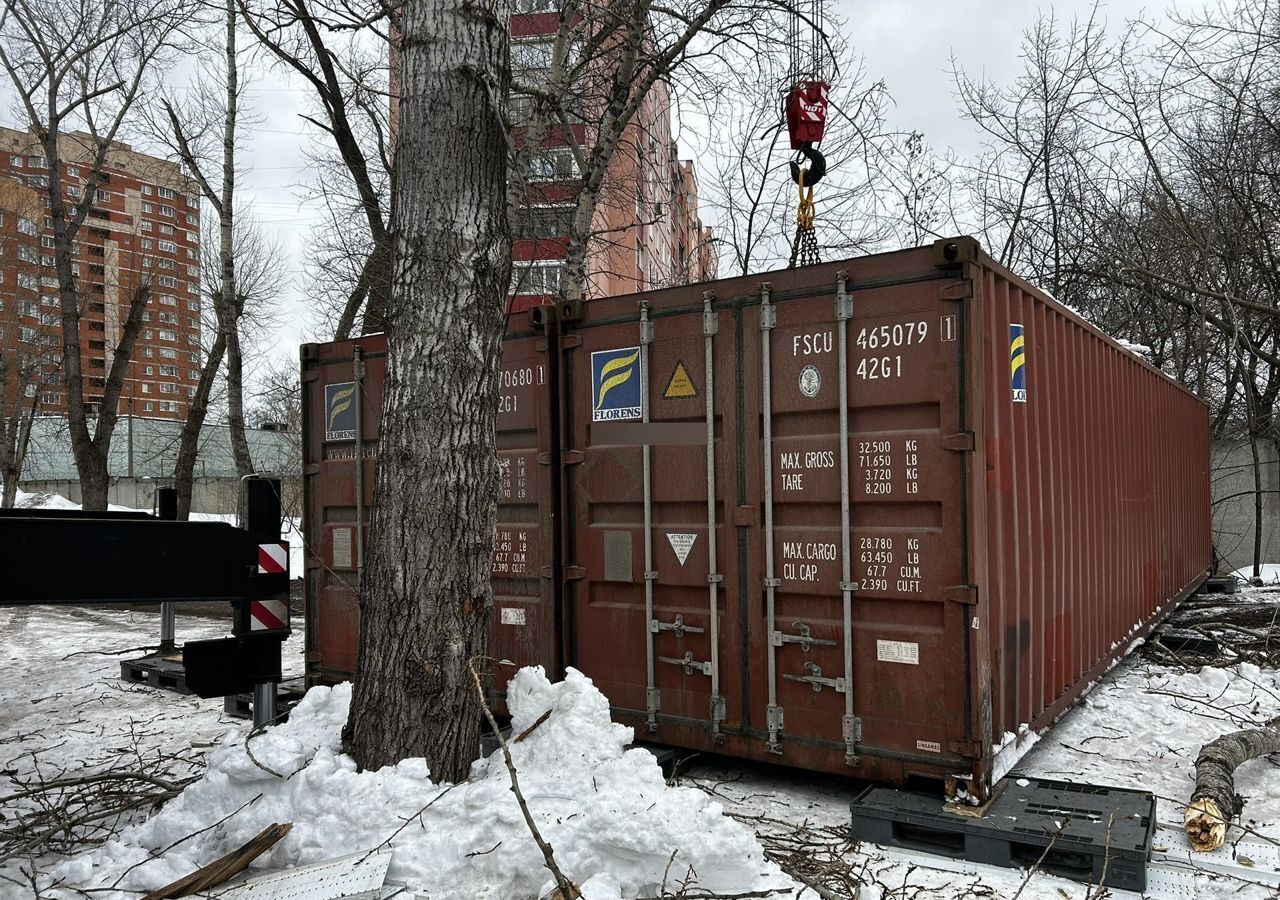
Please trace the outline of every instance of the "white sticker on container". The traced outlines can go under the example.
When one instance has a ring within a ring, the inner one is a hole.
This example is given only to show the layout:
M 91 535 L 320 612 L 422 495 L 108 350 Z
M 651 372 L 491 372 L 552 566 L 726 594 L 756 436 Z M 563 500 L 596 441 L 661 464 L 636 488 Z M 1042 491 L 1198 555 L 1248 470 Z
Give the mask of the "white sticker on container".
M 697 537 L 697 533 L 667 533 L 666 537 L 681 566 L 683 567 L 695 542 Z
M 912 642 L 877 640 L 877 661 L 919 665 L 919 643 Z
M 501 610 L 501 623 L 505 625 L 518 625 L 522 626 L 526 624 L 525 613 L 525 609 L 520 607 L 503 607 Z
M 337 569 L 351 569 L 353 557 L 353 542 L 352 538 L 353 530 L 348 527 L 334 527 L 332 531 L 332 568 Z
M 916 740 L 916 746 L 918 750 L 934 753 L 941 753 L 941 743 L 930 741 Z

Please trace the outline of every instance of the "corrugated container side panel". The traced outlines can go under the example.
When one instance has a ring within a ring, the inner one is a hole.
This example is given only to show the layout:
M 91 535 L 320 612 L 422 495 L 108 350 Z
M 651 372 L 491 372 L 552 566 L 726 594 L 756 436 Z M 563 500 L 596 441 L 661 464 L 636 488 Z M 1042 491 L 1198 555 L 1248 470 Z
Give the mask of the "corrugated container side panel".
M 989 262 L 984 268 L 977 313 L 984 331 L 986 372 L 984 424 L 988 531 L 985 606 L 991 637 L 995 739 L 1024 725 L 1043 727 L 1161 614 L 1202 580 L 1210 561 L 1208 526 L 1188 513 L 1207 509 L 1207 432 L 1203 404 L 1024 284 Z M 1014 372 L 1019 357 L 1022 379 Z

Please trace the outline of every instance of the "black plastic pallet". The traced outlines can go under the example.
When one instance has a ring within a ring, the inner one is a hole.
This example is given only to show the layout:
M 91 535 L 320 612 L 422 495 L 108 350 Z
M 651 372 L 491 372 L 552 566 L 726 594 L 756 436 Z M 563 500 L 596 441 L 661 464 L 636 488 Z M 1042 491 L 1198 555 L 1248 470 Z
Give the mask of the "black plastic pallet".
M 1210 576 L 1198 589 L 1197 593 L 1208 594 L 1234 594 L 1238 591 L 1239 580 L 1234 576 Z
M 154 655 L 131 660 L 121 661 L 121 678 L 127 682 L 141 684 L 182 694 L 194 693 L 187 688 L 185 671 L 182 661 L 181 652 L 175 655 L 165 656 Z
M 877 844 L 1012 868 L 1039 866 L 1037 870 L 1090 884 L 1142 892 L 1147 888 L 1147 871 L 1156 819 L 1155 796 L 1146 792 L 1012 776 L 981 818 L 947 811 L 940 796 L 877 786 L 868 787 L 851 804 L 853 838 Z

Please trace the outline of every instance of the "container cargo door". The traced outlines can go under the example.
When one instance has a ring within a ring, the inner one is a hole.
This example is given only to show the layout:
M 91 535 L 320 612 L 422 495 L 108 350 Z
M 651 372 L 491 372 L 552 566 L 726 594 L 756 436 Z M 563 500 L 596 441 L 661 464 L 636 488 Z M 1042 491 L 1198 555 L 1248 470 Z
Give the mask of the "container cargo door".
M 596 681 L 617 712 L 643 719 L 651 732 L 662 719 L 661 740 L 690 747 L 715 740 L 728 723 L 739 723 L 742 709 L 737 596 L 736 546 L 726 546 L 727 535 L 735 535 L 726 485 L 733 485 L 736 384 L 732 374 L 736 363 L 731 316 L 694 301 L 693 305 L 670 308 L 651 319 L 643 304 L 628 303 L 624 320 L 603 300 L 587 306 L 590 315 L 600 311 L 602 323 L 576 326 L 564 352 L 567 463 L 564 477 L 569 520 L 567 558 L 572 564 L 566 588 L 573 611 L 574 663 Z
M 375 492 L 386 365 L 386 338 L 380 334 L 348 341 L 302 347 L 303 395 L 307 634 L 306 674 L 310 683 L 333 683 L 353 677 L 357 663 L 359 612 L 357 599 L 363 544 L 368 539 Z M 559 677 L 561 667 L 552 577 L 555 562 L 552 536 L 557 504 L 551 463 L 551 394 L 547 383 L 545 338 L 530 330 L 512 331 L 504 337 L 496 436 L 501 478 L 493 568 L 494 607 L 491 636 L 495 693 L 502 695 L 507 681 L 520 665 L 543 665 L 552 677 Z M 510 318 L 511 325 L 527 326 L 527 315 Z
M 554 506 L 551 484 L 550 409 L 545 339 L 532 333 L 508 333 L 503 344 L 497 422 L 497 449 L 501 476 L 492 577 L 494 600 L 490 655 L 494 658 L 494 691 L 504 695 L 507 680 L 522 666 L 542 665 L 552 679 L 560 676 L 557 608 L 552 598 Z
M 812 766 L 811 739 L 841 750 L 859 774 L 898 780 L 913 772 L 966 767 L 954 754 L 968 746 L 964 608 L 963 449 L 966 444 L 959 421 L 959 302 L 942 299 L 944 283 L 933 273 L 883 286 L 836 280 L 819 296 L 763 295 L 749 367 L 758 370 L 761 389 L 748 394 L 758 404 L 757 482 L 764 506 L 759 582 L 763 595 L 762 690 L 754 693 L 753 717 L 767 724 L 766 744 L 783 761 Z

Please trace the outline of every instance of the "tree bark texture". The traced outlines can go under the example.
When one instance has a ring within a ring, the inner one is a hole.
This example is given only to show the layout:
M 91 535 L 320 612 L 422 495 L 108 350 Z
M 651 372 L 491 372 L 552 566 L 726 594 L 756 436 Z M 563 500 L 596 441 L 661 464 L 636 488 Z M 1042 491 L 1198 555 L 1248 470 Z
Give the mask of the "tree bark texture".
M 1223 846 L 1228 822 L 1241 813 L 1244 802 L 1234 789 L 1234 771 L 1245 762 L 1266 755 L 1280 752 L 1280 717 L 1257 729 L 1245 729 L 1224 735 L 1203 746 L 1196 760 L 1196 787 L 1184 817 L 1186 831 L 1193 848 L 1199 851 L 1210 851 Z
M 408 757 L 425 757 L 434 778 L 455 781 L 465 778 L 478 751 L 482 710 L 469 682 L 468 661 L 486 655 L 492 599 L 490 581 L 498 485 L 495 428 L 504 305 L 510 277 L 510 237 L 505 204 L 508 149 L 503 111 L 509 82 L 507 0 L 478 5 L 458 0 L 408 0 L 402 11 L 403 84 L 398 127 L 394 278 L 389 315 L 387 372 L 374 509 L 360 594 L 361 620 L 357 677 L 343 744 L 362 768 L 374 769 Z

